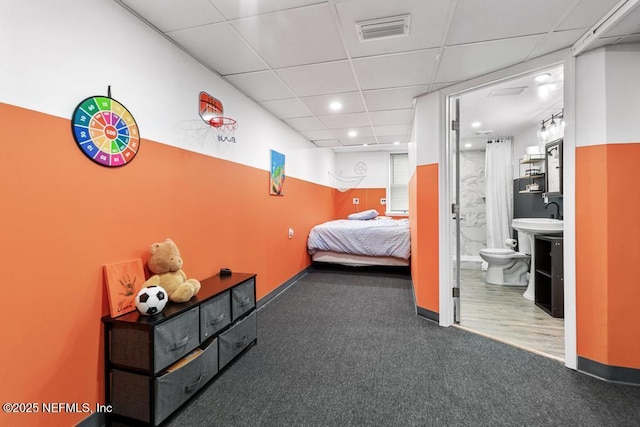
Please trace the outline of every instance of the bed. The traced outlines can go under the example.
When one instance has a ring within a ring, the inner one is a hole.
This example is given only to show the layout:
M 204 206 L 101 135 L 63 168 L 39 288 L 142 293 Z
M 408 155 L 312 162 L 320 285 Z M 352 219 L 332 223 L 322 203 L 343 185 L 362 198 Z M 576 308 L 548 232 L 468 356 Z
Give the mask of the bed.
M 314 262 L 339 264 L 351 266 L 410 266 L 410 235 L 408 219 L 394 219 L 387 217 L 376 217 L 372 219 L 344 219 L 329 221 L 315 226 L 311 229 L 307 243 L 308 251 Z

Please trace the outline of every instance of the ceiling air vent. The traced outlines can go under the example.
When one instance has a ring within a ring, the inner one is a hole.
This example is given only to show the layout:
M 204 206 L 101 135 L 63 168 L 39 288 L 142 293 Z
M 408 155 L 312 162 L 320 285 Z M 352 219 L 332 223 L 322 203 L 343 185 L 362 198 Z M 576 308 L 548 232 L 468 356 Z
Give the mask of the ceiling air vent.
M 489 97 L 506 96 L 518 95 L 524 91 L 527 87 L 528 86 L 522 86 L 524 87 L 519 87 L 505 88 L 492 90 L 487 96 Z
M 358 36 L 360 41 L 367 41 L 377 39 L 388 38 L 392 37 L 405 36 L 409 35 L 410 16 L 408 13 L 407 15 L 390 17 L 358 22 L 356 24 Z

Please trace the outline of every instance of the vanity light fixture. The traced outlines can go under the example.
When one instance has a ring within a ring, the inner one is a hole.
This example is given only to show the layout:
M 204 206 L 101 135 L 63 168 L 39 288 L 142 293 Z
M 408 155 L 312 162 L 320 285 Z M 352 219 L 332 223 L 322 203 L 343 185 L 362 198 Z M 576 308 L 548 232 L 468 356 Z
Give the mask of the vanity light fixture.
M 565 125 L 564 118 L 564 108 L 559 113 L 552 114 L 550 118 L 542 120 L 540 130 L 538 134 L 539 141 L 544 143 L 552 141 L 559 138 L 563 135 L 563 130 Z M 561 120 L 559 125 L 556 119 Z

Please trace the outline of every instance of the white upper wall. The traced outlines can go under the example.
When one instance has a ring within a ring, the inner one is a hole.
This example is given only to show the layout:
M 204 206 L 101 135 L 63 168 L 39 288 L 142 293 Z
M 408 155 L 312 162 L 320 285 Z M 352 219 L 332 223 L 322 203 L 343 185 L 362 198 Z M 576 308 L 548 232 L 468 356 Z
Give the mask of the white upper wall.
M 387 188 L 389 177 L 389 161 L 390 151 L 364 151 L 362 152 L 345 152 L 336 154 L 335 172 L 338 176 L 349 177 L 359 176 L 359 170 L 361 173 L 361 163 L 366 164 L 366 176 L 356 188 Z M 357 164 L 360 168 L 355 168 Z
M 609 143 L 640 143 L 640 86 L 638 82 L 638 70 L 640 70 L 640 44 L 606 46 L 583 54 L 577 57 L 576 66 L 576 146 L 598 145 Z
M 607 123 L 607 143 L 640 143 L 640 84 L 638 80 L 640 68 L 640 43 L 631 45 L 620 45 L 608 46 L 606 50 L 606 91 Z
M 440 92 L 434 92 L 429 94 L 418 97 L 415 104 L 416 108 L 414 119 L 415 129 L 416 159 L 415 160 L 417 166 L 429 164 L 436 164 L 440 162 L 440 151 L 445 148 L 442 142 L 443 137 L 441 129 L 444 118 L 441 113 L 441 96 Z
M 270 149 L 286 154 L 286 175 L 329 186 L 327 170 L 334 170 L 335 153 L 331 150 L 317 147 L 154 31 L 113 1 L 97 0 L 28 0 L 2 3 L 0 17 L 0 102 L 70 119 L 77 104 L 88 96 L 105 95 L 110 84 L 112 97 L 122 104 L 133 114 L 143 138 L 266 170 L 270 170 Z M 216 131 L 201 120 L 198 114 L 198 98 L 202 90 L 223 102 L 225 115 L 237 120 L 236 143 L 218 143 Z

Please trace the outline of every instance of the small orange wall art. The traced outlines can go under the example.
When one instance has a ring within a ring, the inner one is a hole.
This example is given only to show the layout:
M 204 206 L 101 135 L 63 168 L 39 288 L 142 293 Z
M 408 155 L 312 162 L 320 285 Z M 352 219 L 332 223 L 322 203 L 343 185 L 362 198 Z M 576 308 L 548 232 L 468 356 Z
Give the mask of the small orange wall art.
M 135 310 L 135 299 L 137 294 L 145 280 L 143 265 L 141 258 L 126 262 L 116 264 L 104 265 L 104 271 L 105 281 L 109 302 L 111 317 L 117 317 Z

